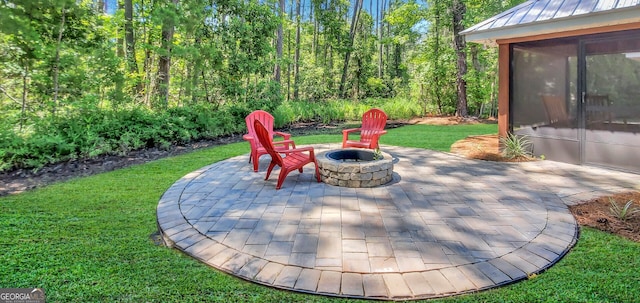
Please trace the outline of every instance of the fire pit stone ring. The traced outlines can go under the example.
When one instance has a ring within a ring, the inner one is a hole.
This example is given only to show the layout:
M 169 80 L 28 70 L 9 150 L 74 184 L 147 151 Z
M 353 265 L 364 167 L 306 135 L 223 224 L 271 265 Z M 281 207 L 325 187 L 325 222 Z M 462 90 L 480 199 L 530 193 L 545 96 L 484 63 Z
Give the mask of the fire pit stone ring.
M 393 179 L 393 161 L 392 156 L 384 152 L 365 149 L 350 149 L 330 150 L 319 153 L 316 157 L 321 176 L 323 182 L 330 185 L 345 187 L 360 188 L 374 187 L 388 183 Z

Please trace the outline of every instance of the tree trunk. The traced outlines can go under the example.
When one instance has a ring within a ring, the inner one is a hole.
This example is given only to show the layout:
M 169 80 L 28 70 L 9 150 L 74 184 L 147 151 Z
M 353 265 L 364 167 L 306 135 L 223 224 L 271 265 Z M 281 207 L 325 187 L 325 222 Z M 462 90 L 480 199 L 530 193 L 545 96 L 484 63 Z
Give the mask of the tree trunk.
M 21 110 L 20 123 L 20 131 L 22 132 L 26 118 L 26 107 L 28 92 L 28 82 L 29 68 L 27 64 L 25 64 L 25 69 L 24 74 L 22 78 L 23 85 L 22 90 Z
M 281 66 L 280 64 L 282 60 L 283 54 L 283 32 L 284 14 L 285 0 L 279 0 L 278 13 L 279 18 L 279 22 L 277 30 L 276 49 L 276 62 L 274 72 L 274 81 L 281 83 Z
M 287 65 L 287 83 L 286 96 L 286 100 L 289 101 L 291 97 L 291 79 L 292 67 L 291 52 L 292 54 L 291 47 L 291 30 L 287 30 L 287 58 L 289 59 Z M 291 4 L 289 10 L 289 15 L 291 23 L 293 23 L 294 19 L 293 10 L 293 4 Z
M 210 95 L 208 86 L 205 75 L 205 72 L 202 68 L 201 73 L 202 80 L 205 96 L 205 98 L 208 103 L 213 102 L 212 98 Z
M 143 47 L 145 55 L 143 63 L 143 67 L 144 77 L 142 81 L 143 89 L 144 94 L 143 101 L 146 106 L 150 106 L 151 84 L 151 71 L 150 73 L 151 59 L 152 61 L 150 47 L 146 46 L 147 47 Z M 150 34 L 148 34 L 146 22 L 144 22 L 142 26 L 142 32 L 143 38 L 146 42 L 147 45 L 152 45 Z M 141 16 L 146 16 L 144 11 L 145 5 L 144 0 L 141 0 Z
M 457 104 L 456 116 L 463 117 L 468 116 L 467 101 L 466 82 L 464 78 L 467 72 L 466 53 L 465 49 L 466 45 L 464 38 L 460 33 L 464 28 L 462 21 L 466 12 L 466 7 L 462 0 L 453 0 L 453 22 L 454 44 L 457 56 L 457 77 L 456 81 L 458 101 Z
M 400 44 L 395 44 L 394 47 L 393 63 L 393 67 L 394 77 L 398 78 L 402 78 L 402 73 L 401 75 L 400 67 L 402 59 L 402 45 Z
M 301 5 L 300 0 L 296 0 L 296 41 L 295 45 L 294 68 L 294 94 L 293 99 L 298 101 L 299 97 L 299 72 L 300 50 L 300 38 L 301 32 L 300 23 L 301 15 L 300 17 Z
M 311 16 L 313 17 L 313 23 L 314 27 L 313 31 L 312 50 L 316 64 L 317 64 L 318 58 L 318 35 L 318 26 L 317 9 L 313 10 L 314 6 L 313 5 L 311 6 L 312 10 Z
M 119 58 L 124 58 L 125 56 L 124 43 L 123 36 L 121 33 L 121 31 L 125 30 L 122 28 L 122 24 L 118 23 L 116 23 L 116 53 Z M 117 0 L 117 5 L 116 7 L 118 10 L 123 8 L 124 4 L 122 0 Z
M 101 14 L 105 13 L 105 1 L 103 0 L 98 0 L 96 6 L 96 11 Z
M 157 77 L 156 96 L 155 95 L 157 101 L 155 105 L 157 107 L 164 108 L 168 107 L 170 76 L 171 53 L 173 37 L 175 30 L 175 20 L 171 17 L 164 17 L 161 35 L 162 54 L 159 56 Z M 171 5 L 177 6 L 179 0 L 171 0 Z
M 53 106 L 52 113 L 55 114 L 57 107 L 58 103 L 59 85 L 58 77 L 59 75 L 60 53 L 61 42 L 64 30 L 65 23 L 66 19 L 66 12 L 65 7 L 63 4 L 61 14 L 61 21 L 57 41 L 55 55 L 54 63 L 55 65 L 53 69 L 53 86 L 54 84 L 53 92 L 54 93 L 53 100 Z
M 387 68 L 389 68 L 389 64 L 390 48 L 390 43 L 385 43 L 384 52 L 385 59 L 387 63 Z M 387 37 L 391 37 L 391 25 L 389 24 L 388 23 L 386 27 L 387 33 Z M 388 69 L 387 72 L 389 72 Z
M 351 52 L 354 42 L 355 34 L 360 12 L 363 4 L 363 0 L 357 0 L 354 9 L 351 25 L 349 39 L 348 44 L 349 42 L 348 48 L 345 54 L 342 77 L 341 78 L 340 86 L 339 90 L 342 97 L 344 98 L 346 94 L 345 86 L 347 77 L 348 68 Z
M 440 31 L 441 13 L 439 5 L 436 0 L 435 9 L 435 27 L 434 31 L 435 35 L 434 40 L 434 75 L 434 81 L 435 85 L 434 89 L 434 93 L 436 97 L 436 102 L 438 109 L 439 114 L 443 114 L 442 94 L 439 86 L 440 84 L 440 75 L 439 71 L 440 67 Z
M 477 71 L 480 72 L 484 71 L 484 67 L 482 65 L 479 60 L 479 54 L 478 45 L 472 43 L 470 46 L 471 56 L 471 60 L 473 68 Z
M 128 67 L 129 72 L 134 75 L 138 73 L 138 66 L 136 57 L 135 46 L 135 41 L 133 25 L 133 9 L 132 0 L 124 0 L 125 20 L 125 33 L 126 55 Z M 138 77 L 136 77 L 136 83 L 134 86 L 135 93 L 138 94 L 142 91 L 142 83 L 139 82 Z
M 203 56 L 201 55 L 202 45 L 201 47 L 202 39 L 202 35 L 196 33 L 194 41 L 194 45 L 198 50 L 195 61 L 193 65 L 193 71 L 190 76 L 190 83 L 187 87 L 189 88 L 187 94 L 190 95 L 192 104 L 197 104 L 200 90 L 198 88 L 199 82 L 199 78 L 201 74 L 203 62 Z
M 378 30 L 378 78 L 382 79 L 383 75 L 383 45 L 382 41 L 383 35 L 383 26 L 384 22 L 382 21 L 383 19 L 386 0 L 382 0 L 380 4 L 378 18 L 377 22 Z
M 360 58 L 356 57 L 356 67 L 355 76 L 356 80 L 354 84 L 355 85 L 354 89 L 354 93 L 356 100 L 359 100 L 360 96 L 360 87 L 359 85 L 361 80 L 363 67 L 362 61 Z

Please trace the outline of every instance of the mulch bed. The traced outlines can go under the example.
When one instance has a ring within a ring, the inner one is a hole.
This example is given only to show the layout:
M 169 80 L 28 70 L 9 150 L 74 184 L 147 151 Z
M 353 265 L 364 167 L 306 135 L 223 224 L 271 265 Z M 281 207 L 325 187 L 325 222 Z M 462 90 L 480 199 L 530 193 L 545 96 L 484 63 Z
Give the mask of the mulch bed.
M 629 200 L 633 201 L 633 205 L 630 209 L 640 209 L 640 192 L 630 192 L 626 193 L 622 193 L 611 196 L 597 198 L 578 205 L 569 207 L 571 211 L 580 225 L 591 227 L 627 238 L 640 243 L 640 212 L 623 221 L 616 217 L 611 209 L 611 199 L 622 208 Z

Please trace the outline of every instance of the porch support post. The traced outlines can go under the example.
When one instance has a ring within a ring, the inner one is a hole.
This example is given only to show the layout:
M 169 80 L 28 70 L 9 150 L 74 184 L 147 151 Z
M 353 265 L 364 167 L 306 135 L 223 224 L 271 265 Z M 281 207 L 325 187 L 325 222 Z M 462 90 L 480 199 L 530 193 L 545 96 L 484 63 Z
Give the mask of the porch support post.
M 498 133 L 499 137 L 506 137 L 509 130 L 509 106 L 510 68 L 510 44 L 500 44 L 499 47 L 498 72 L 499 81 L 498 86 Z

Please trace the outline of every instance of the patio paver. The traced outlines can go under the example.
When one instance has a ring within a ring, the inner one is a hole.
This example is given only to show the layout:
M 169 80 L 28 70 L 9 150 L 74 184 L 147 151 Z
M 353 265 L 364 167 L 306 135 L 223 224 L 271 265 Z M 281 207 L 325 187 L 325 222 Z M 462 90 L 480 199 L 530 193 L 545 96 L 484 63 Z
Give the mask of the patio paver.
M 301 174 L 293 172 L 285 181 L 281 190 L 275 191 L 276 174 L 267 181 L 263 181 L 269 157 L 260 162 L 260 172 L 254 173 L 246 155 L 224 160 L 190 173 L 175 183 L 161 198 L 157 207 L 158 225 L 167 243 L 189 255 L 215 268 L 253 282 L 289 290 L 335 296 L 397 300 L 439 297 L 478 291 L 516 282 L 550 267 L 563 257 L 577 241 L 577 224 L 566 206 L 598 196 L 640 188 L 638 175 L 599 168 L 546 161 L 519 163 L 499 163 L 464 159 L 454 154 L 411 148 L 383 146 L 383 150 L 394 157 L 394 175 L 391 183 L 375 188 L 343 188 L 314 182 L 311 165 Z M 339 147 L 339 145 L 315 146 L 316 151 Z

